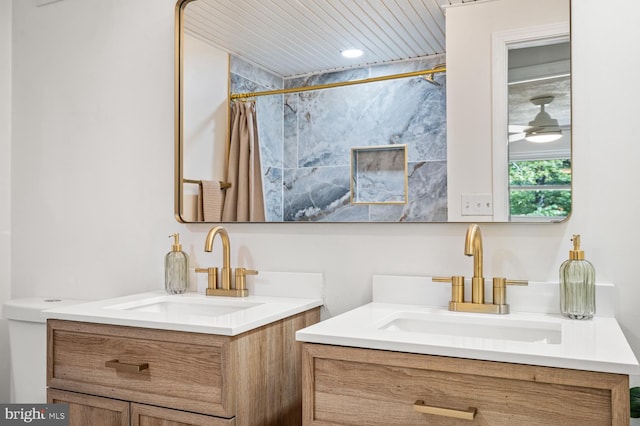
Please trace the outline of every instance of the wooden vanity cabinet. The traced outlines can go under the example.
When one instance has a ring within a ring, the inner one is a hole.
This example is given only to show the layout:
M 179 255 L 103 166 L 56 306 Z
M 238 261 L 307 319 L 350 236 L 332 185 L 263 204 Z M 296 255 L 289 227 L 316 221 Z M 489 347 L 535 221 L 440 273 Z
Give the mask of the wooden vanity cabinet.
M 315 344 L 303 344 L 303 425 L 381 425 L 489 425 L 493 426 L 538 425 L 550 426 L 629 425 L 629 377 L 625 375 L 505 363 Z M 473 421 L 418 412 L 413 408 L 418 400 L 418 407 L 431 406 L 454 410 L 456 414 L 465 413 L 470 407 L 477 408 Z
M 299 425 L 301 421 L 301 344 L 295 341 L 295 332 L 319 321 L 319 307 L 235 336 L 227 336 L 59 320 L 47 320 L 47 381 L 49 402 L 67 402 L 70 406 L 70 425 L 200 425 Z

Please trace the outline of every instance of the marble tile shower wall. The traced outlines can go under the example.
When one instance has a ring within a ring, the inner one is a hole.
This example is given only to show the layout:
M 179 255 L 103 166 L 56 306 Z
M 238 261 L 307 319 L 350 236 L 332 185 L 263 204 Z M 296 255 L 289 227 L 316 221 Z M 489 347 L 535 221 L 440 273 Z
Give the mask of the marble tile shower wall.
M 432 85 L 421 78 L 409 78 L 285 95 L 257 97 L 257 110 L 268 220 L 285 221 L 372 221 L 387 222 L 410 221 L 447 221 L 446 118 L 446 78 L 442 73 L 434 78 L 441 86 Z M 351 147 L 379 146 L 405 143 L 408 151 L 408 204 L 350 204 Z M 444 56 L 415 60 L 282 80 L 237 58 L 231 58 L 231 92 L 266 90 L 282 87 L 296 87 L 386 75 L 431 68 L 444 61 Z

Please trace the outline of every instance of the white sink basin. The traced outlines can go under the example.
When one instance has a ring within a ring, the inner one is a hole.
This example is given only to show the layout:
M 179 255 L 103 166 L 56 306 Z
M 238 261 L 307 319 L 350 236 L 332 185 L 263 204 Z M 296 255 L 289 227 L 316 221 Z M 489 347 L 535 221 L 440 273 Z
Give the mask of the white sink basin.
M 509 289 L 510 314 L 504 315 L 458 312 L 449 312 L 450 286 L 434 283 L 431 277 L 381 276 L 373 276 L 372 302 L 332 317 L 296 332 L 297 340 L 310 343 L 482 360 L 637 375 L 640 371 L 638 362 L 615 318 L 613 286 L 609 284 L 597 284 L 598 313 L 592 320 L 580 321 L 565 318 L 559 314 L 559 295 L 557 283 L 529 282 L 529 286 Z M 489 284 L 485 289 L 487 298 L 491 297 Z
M 168 316 L 180 315 L 214 317 L 236 312 L 261 305 L 260 303 L 229 299 L 210 298 L 195 300 L 174 298 L 176 297 L 168 296 L 161 296 L 108 306 L 104 309 L 110 309 L 161 314 Z
M 234 336 L 322 305 L 322 299 L 293 298 L 260 296 L 249 296 L 245 298 L 218 297 L 195 293 L 189 293 L 170 295 L 161 290 L 116 298 L 83 303 L 69 307 L 48 310 L 42 313 L 45 318 L 171 330 Z
M 411 312 L 399 312 L 390 319 L 386 319 L 378 329 L 395 332 L 403 332 L 450 336 L 465 338 L 486 339 L 547 344 L 560 344 L 562 340 L 561 324 L 550 322 L 515 320 L 511 319 L 507 320 L 492 318 L 479 318 L 475 316 L 471 317 L 430 314 Z

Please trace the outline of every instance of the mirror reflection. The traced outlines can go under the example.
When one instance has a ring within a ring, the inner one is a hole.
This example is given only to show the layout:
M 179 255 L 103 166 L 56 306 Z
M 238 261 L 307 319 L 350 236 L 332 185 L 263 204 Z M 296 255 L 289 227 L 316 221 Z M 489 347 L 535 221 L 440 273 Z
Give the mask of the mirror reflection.
M 277 7 L 257 1 L 244 2 L 242 8 L 228 0 L 197 0 L 178 2 L 177 59 L 176 217 L 182 222 L 314 222 L 444 222 L 461 220 L 450 213 L 452 202 L 460 204 L 460 196 L 452 195 L 448 183 L 452 174 L 461 179 L 474 179 L 451 164 L 447 133 L 447 116 L 456 112 L 447 109 L 447 76 L 445 44 L 445 8 L 413 0 L 402 2 L 379 0 L 365 5 L 357 2 L 308 4 L 286 0 L 279 1 Z M 562 119 L 570 116 L 570 84 L 543 87 L 554 78 L 537 79 L 539 86 L 509 82 L 509 131 L 505 138 L 510 165 L 523 165 L 519 137 L 532 129 L 536 115 L 529 108 L 545 109 L 565 135 L 570 135 L 570 124 Z M 552 198 L 538 195 L 532 202 L 543 207 L 523 214 L 511 209 L 509 219 L 537 220 L 544 213 L 550 221 L 559 218 L 539 200 Z M 510 49 L 509 61 L 521 55 L 519 69 L 529 56 L 545 57 L 529 45 L 520 49 Z M 569 177 L 567 214 L 570 204 L 570 136 L 562 136 L 566 152 L 562 169 Z M 528 183 L 510 178 L 505 192 L 527 194 Z M 344 58 L 338 53 L 348 47 L 361 47 L 364 53 L 360 58 Z M 539 161 L 543 155 L 528 155 L 526 161 Z M 491 221 L 491 216 L 468 220 Z M 515 0 L 498 0 L 492 3 L 507 3 Z M 557 19 L 568 21 L 568 13 Z M 569 74 L 560 77 L 570 82 Z
M 570 96 L 571 90 L 570 67 L 570 43 L 565 36 L 547 41 L 543 44 L 523 47 L 513 46 L 508 50 L 509 144 L 509 201 L 511 219 L 520 221 L 535 218 L 547 218 L 551 220 L 561 220 L 568 216 L 571 210 L 571 133 Z

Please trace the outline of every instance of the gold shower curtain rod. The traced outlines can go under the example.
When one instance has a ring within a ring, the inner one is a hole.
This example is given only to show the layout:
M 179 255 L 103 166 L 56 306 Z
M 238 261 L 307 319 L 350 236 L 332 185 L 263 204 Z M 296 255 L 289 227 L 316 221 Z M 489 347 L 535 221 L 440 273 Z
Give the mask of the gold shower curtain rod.
M 347 86 L 382 81 L 403 78 L 430 75 L 438 73 L 446 72 L 446 66 L 442 65 L 443 66 L 437 66 L 433 69 L 395 74 L 383 76 L 368 78 L 360 80 L 348 81 L 331 83 L 312 86 L 307 86 L 258 92 L 236 93 L 230 95 L 230 100 L 261 96 L 281 94 L 293 93 L 324 89 Z

